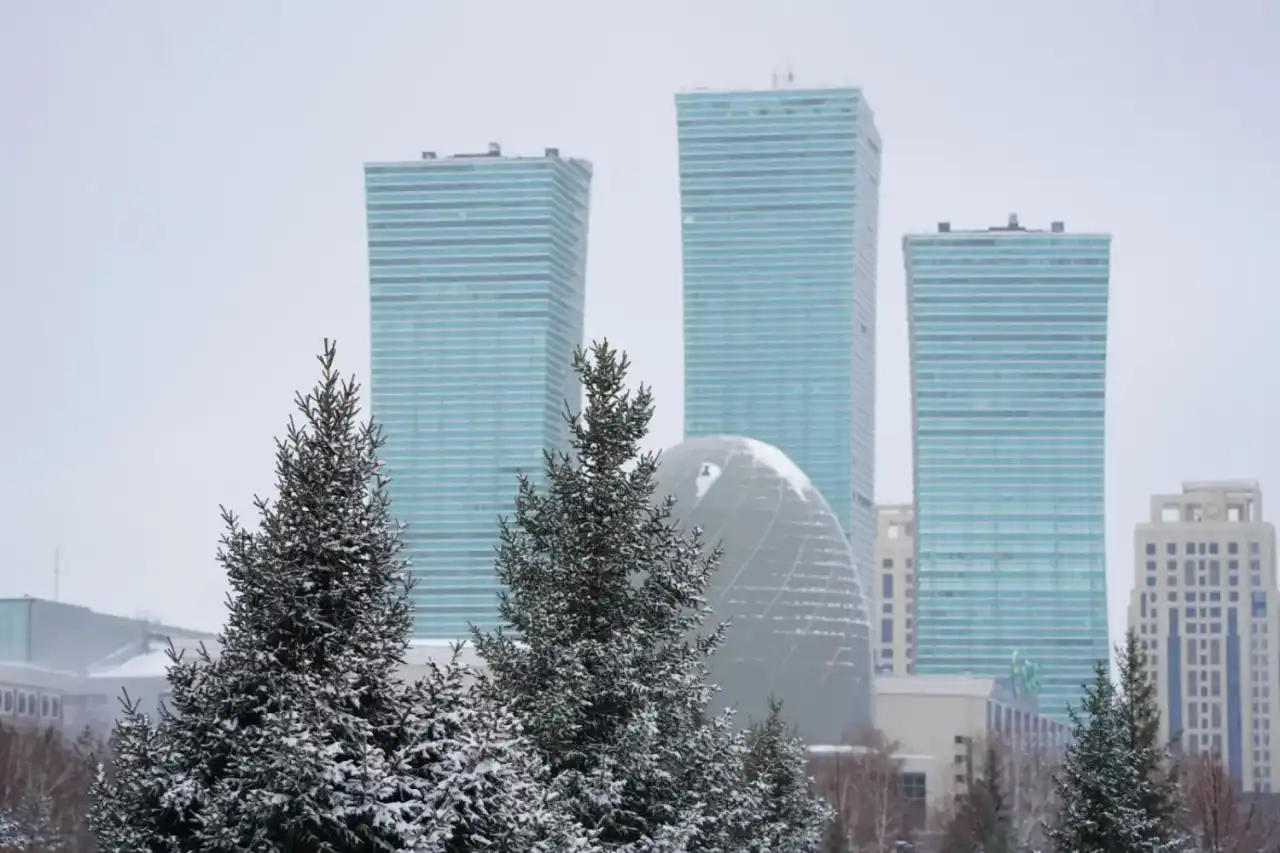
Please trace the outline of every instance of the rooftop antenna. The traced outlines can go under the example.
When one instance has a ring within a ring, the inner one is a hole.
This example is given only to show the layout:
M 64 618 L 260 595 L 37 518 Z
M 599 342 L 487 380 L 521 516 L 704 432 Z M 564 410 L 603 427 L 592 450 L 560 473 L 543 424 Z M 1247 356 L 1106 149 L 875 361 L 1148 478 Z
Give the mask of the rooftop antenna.
M 54 602 L 60 602 L 60 548 L 55 547 L 53 571 L 53 598 Z

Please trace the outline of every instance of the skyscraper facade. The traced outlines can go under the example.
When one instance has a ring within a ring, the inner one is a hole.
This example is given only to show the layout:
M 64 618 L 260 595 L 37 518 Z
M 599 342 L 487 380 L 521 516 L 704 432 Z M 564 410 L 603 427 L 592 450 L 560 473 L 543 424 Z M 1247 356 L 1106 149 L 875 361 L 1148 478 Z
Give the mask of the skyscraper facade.
M 1039 673 L 1041 711 L 1062 718 L 1068 702 L 1077 702 L 1097 660 L 1108 658 L 1104 517 L 1104 423 L 1110 235 L 1067 233 L 1061 222 L 1044 231 L 1024 229 L 1012 215 L 1007 225 L 982 231 L 954 231 L 944 222 L 937 233 L 905 236 L 913 426 L 917 591 L 916 670 L 924 674 L 1006 675 L 1031 663 Z
M 486 629 L 495 626 L 498 583 L 494 571 L 499 516 L 513 511 L 517 471 L 541 477 L 544 449 L 564 448 L 568 436 L 562 416 L 566 402 L 576 409 L 582 394 L 570 360 L 582 342 L 590 164 L 549 149 L 540 157 L 504 157 L 496 144 L 486 154 L 439 157 L 429 151 L 416 161 L 368 164 L 365 169 L 372 318 L 372 410 L 386 437 L 382 458 L 391 477 L 392 514 L 407 527 L 404 538 L 414 577 L 415 635 L 451 639 L 468 637 L 470 623 Z
M 855 88 L 801 89 L 783 88 L 761 91 L 694 91 L 676 97 L 682 223 L 686 438 L 720 435 L 746 436 L 782 449 L 812 480 L 841 523 L 866 584 L 874 551 L 874 420 L 876 255 L 881 142 L 864 95 Z
M 1161 710 L 1162 743 L 1177 740 L 1189 755 L 1217 753 L 1230 776 L 1247 792 L 1280 791 L 1280 739 L 1274 752 L 1270 744 L 1271 720 L 1280 718 L 1280 692 L 1272 698 L 1269 687 L 1280 685 L 1271 675 L 1280 659 L 1280 594 L 1277 590 L 1275 528 L 1263 518 L 1261 490 L 1255 481 L 1184 483 L 1181 494 L 1152 496 L 1149 519 L 1135 529 L 1135 583 L 1129 606 L 1129 625 L 1146 648 L 1149 671 Z

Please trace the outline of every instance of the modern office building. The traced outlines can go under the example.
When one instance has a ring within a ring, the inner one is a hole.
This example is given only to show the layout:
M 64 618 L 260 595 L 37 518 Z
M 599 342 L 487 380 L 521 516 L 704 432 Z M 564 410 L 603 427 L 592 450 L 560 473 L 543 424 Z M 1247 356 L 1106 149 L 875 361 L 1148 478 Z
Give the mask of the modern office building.
M 1280 719 L 1280 678 L 1272 679 L 1280 659 L 1280 597 L 1277 593 L 1275 527 L 1263 519 L 1261 490 L 1256 482 L 1184 482 L 1181 494 L 1152 496 L 1149 519 L 1135 529 L 1135 583 L 1129 606 L 1129 624 L 1143 642 L 1162 708 L 1162 739 L 1181 738 L 1181 747 L 1190 754 L 1217 751 L 1230 775 L 1249 792 L 1280 792 L 1280 739 L 1273 757 L 1270 740 L 1273 719 Z M 1270 696 L 1270 687 L 1277 686 L 1277 697 Z
M 675 497 L 674 513 L 687 532 L 700 527 L 705 549 L 722 548 L 720 560 L 706 595 L 713 622 L 729 622 L 725 641 L 711 661 L 712 680 L 722 688 L 715 703 L 735 706 L 742 724 L 765 719 L 771 695 L 784 701 L 788 717 L 809 744 L 841 744 L 849 733 L 859 734 L 872 726 L 872 659 L 867 597 L 841 524 L 810 478 L 779 449 L 748 438 L 720 436 L 689 439 L 663 452 L 657 472 L 658 495 Z
M 577 409 L 582 395 L 570 362 L 575 348 L 582 343 L 590 165 L 549 148 L 542 157 L 507 157 L 495 144 L 484 154 L 440 157 L 429 151 L 416 161 L 368 164 L 365 169 L 372 317 L 372 409 L 386 440 L 381 456 L 390 474 L 393 515 L 407 526 L 404 539 L 415 578 L 416 636 L 458 639 L 469 635 L 469 625 L 495 626 L 498 585 L 493 571 L 499 516 L 513 511 L 517 471 L 540 476 L 544 449 L 563 448 L 568 436 L 562 416 L 566 403 Z
M 1104 516 L 1104 426 L 1110 235 L 1067 232 L 1059 221 L 1046 231 L 1023 228 L 1012 215 L 1006 225 L 979 231 L 956 231 L 943 222 L 935 233 L 905 236 L 913 426 L 917 590 L 916 669 L 921 674 L 1003 675 L 1013 663 L 1034 665 L 1040 672 L 1042 713 L 1063 717 L 1068 702 L 1077 702 L 1097 660 L 1108 658 Z
M 914 510 L 910 504 L 898 505 L 877 505 L 876 510 L 875 564 L 876 578 L 873 589 L 873 626 L 875 670 L 877 674 L 907 675 L 915 673 L 915 537 Z
M 855 559 L 869 584 L 874 548 L 874 420 L 876 256 L 881 142 L 869 107 L 861 90 L 778 88 L 764 91 L 693 91 L 676 96 L 682 224 L 686 438 L 720 435 L 746 436 L 779 448 L 809 475 L 831 506 L 851 542 Z

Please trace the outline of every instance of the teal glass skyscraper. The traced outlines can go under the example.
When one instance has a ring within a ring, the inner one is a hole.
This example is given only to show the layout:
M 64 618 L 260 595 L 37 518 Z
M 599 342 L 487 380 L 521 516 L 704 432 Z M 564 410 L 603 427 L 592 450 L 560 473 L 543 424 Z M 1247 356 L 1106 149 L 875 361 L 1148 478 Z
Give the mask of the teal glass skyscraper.
M 418 161 L 367 164 L 365 174 L 371 295 L 372 411 L 386 438 L 382 458 L 391 479 L 392 514 L 407 528 L 403 536 L 414 577 L 415 636 L 458 640 L 469 636 L 469 626 L 494 627 L 499 587 L 494 572 L 499 517 L 513 512 L 518 470 L 541 480 L 544 449 L 563 449 L 568 438 L 562 412 L 580 404 L 581 390 L 571 365 L 573 352 L 582 343 L 590 165 L 549 148 L 542 157 L 504 157 L 497 145 L 484 154 L 438 158 L 429 151 Z
M 828 502 L 849 539 L 861 572 L 866 576 L 874 553 L 874 423 L 876 258 L 881 142 L 863 92 L 854 88 L 777 88 L 763 91 L 694 91 L 676 96 L 682 224 L 686 439 L 721 434 L 749 437 L 777 447 L 802 468 Z
M 1012 215 L 1007 225 L 980 231 L 954 231 L 944 222 L 935 233 L 905 237 L 913 422 L 916 547 L 916 669 L 918 673 L 1008 676 L 1015 664 L 1033 663 L 1039 674 L 1041 711 L 1063 717 L 1068 702 L 1076 703 L 1096 661 L 1108 658 L 1104 517 L 1104 427 L 1110 236 L 1067 232 L 1061 222 L 1044 231 L 1024 229 Z

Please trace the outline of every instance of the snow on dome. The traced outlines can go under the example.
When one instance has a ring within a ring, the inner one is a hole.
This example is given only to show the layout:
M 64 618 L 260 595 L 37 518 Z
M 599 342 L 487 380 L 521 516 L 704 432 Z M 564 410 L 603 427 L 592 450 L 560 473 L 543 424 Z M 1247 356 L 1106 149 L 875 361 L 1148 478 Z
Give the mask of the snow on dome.
M 720 466 L 710 462 L 704 462 L 700 472 L 695 481 L 696 491 L 696 499 L 701 500 L 707 492 L 720 476 L 722 472 Z
M 751 438 L 741 438 L 741 442 L 757 463 L 768 466 L 785 479 L 794 492 L 803 500 L 807 500 L 807 494 L 813 487 L 809 477 L 784 452 L 773 446 Z
M 690 439 L 662 452 L 656 474 L 656 498 L 674 497 L 673 519 L 686 531 L 701 527 L 706 549 L 722 546 L 722 557 L 706 593 L 712 622 L 730 621 L 725 643 L 711 661 L 712 678 L 723 689 L 715 704 L 737 706 L 741 723 L 764 718 L 770 693 L 784 700 L 785 714 L 811 743 L 839 743 L 846 730 L 864 728 L 872 723 L 872 659 L 867 597 L 842 525 L 818 490 L 800 468 L 779 449 L 745 437 L 715 436 Z

